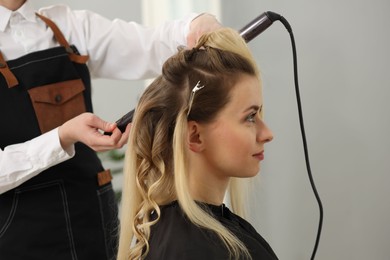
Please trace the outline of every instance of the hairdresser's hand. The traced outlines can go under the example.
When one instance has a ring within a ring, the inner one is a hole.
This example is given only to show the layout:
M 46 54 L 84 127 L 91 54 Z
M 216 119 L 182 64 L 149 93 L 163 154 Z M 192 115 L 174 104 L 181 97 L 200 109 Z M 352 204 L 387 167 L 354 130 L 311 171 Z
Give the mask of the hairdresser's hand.
M 222 27 L 221 23 L 216 19 L 216 17 L 210 14 L 206 13 L 205 13 L 198 16 L 191 22 L 188 35 L 187 36 L 187 47 L 189 48 L 193 48 L 198 40 L 202 34 L 213 31 L 217 29 Z
M 130 125 L 128 125 L 125 132 L 123 133 L 117 128 L 115 123 L 110 123 L 103 120 L 91 113 L 84 113 L 66 122 L 58 129 L 61 145 L 65 150 L 75 143 L 78 142 L 82 142 L 96 151 L 102 151 L 121 148 L 127 141 L 130 129 Z M 101 132 L 111 132 L 111 135 L 105 135 Z

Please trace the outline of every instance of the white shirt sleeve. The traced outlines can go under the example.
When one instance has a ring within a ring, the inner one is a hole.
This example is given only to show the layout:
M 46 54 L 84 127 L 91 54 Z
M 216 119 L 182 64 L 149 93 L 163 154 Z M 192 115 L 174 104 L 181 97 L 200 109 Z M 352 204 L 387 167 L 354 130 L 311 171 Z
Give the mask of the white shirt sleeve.
M 93 77 L 98 78 L 105 78 L 125 80 L 138 80 L 153 77 L 161 73 L 161 68 L 166 59 L 176 53 L 178 46 L 186 45 L 186 37 L 189 31 L 190 22 L 199 14 L 193 13 L 189 14 L 180 19 L 165 22 L 156 27 L 147 27 L 135 22 L 130 22 L 119 19 L 110 20 L 96 13 L 86 10 L 72 10 L 68 7 L 64 5 L 57 5 L 42 9 L 39 12 L 51 19 L 56 23 L 68 41 L 76 46 L 81 54 L 89 55 L 88 66 Z
M 65 150 L 61 147 L 58 132 L 58 127 L 42 135 L 24 143 L 16 144 L 8 146 L 3 150 L 0 149 L 0 194 L 16 187 L 48 168 L 73 157 L 75 153 L 74 146 L 67 150 Z
M 118 19 L 110 20 L 96 13 L 86 10 L 73 10 L 67 6 L 59 4 L 39 9 L 38 12 L 52 20 L 58 27 L 69 43 L 75 46 L 81 54 L 89 56 L 88 66 L 93 77 L 98 78 L 106 78 L 124 80 L 136 80 L 154 77 L 161 73 L 161 68 L 166 59 L 176 53 L 178 46 L 186 45 L 186 38 L 188 34 L 191 22 L 198 14 L 192 12 L 181 19 L 166 21 L 155 27 L 147 27 L 135 22 Z M 59 44 L 53 37 L 53 33 L 40 18 L 36 17 L 31 1 L 27 1 L 22 7 L 15 12 L 0 9 L 0 36 L 2 40 L 2 53 L 6 59 L 14 59 L 26 54 L 58 46 Z

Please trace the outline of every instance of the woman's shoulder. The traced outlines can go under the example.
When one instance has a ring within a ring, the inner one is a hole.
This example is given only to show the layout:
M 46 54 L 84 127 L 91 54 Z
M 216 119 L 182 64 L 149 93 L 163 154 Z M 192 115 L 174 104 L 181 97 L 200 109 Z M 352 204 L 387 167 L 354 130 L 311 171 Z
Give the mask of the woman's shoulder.
M 230 218 L 234 224 L 230 224 L 229 228 L 248 248 L 252 252 L 254 259 L 277 259 L 277 257 L 271 246 L 269 244 L 257 231 L 248 221 L 241 217 L 229 211 L 230 215 L 229 219 Z
M 226 255 L 226 251 L 219 241 L 212 233 L 198 227 L 188 220 L 184 213 L 177 202 L 172 203 L 161 207 L 161 215 L 159 221 L 151 227 L 151 235 L 149 241 L 150 250 L 147 259 L 205 259 L 210 256 L 215 255 L 214 259 L 223 259 Z
M 159 238 L 160 234 L 164 236 L 164 240 L 168 236 L 172 239 L 177 239 L 181 241 L 184 237 L 192 238 L 202 237 L 206 235 L 204 231 L 192 223 L 187 217 L 176 200 L 168 205 L 160 206 L 160 210 L 161 212 L 159 221 L 151 227 L 151 237 L 155 237 Z M 154 218 L 156 213 L 154 212 L 151 217 Z

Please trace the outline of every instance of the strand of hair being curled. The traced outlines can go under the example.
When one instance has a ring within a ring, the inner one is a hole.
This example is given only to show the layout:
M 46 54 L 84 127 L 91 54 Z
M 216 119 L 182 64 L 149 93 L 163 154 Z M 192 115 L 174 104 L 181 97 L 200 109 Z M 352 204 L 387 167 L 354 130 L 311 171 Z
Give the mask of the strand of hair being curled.
M 250 255 L 244 244 L 209 213 L 200 207 L 194 200 L 189 192 L 188 163 L 188 147 L 186 146 L 187 122 L 192 120 L 204 123 L 210 122 L 223 107 L 228 103 L 230 91 L 239 79 L 242 74 L 258 76 L 258 70 L 245 42 L 235 30 L 225 28 L 203 35 L 193 50 L 182 49 L 164 63 L 161 76 L 155 79 L 142 95 L 136 108 L 126 153 L 124 172 L 124 179 L 121 206 L 121 221 L 118 260 L 141 259 L 148 255 L 149 247 L 148 242 L 152 225 L 159 221 L 160 213 L 159 206 L 164 205 L 177 200 L 186 215 L 191 222 L 198 226 L 213 231 L 221 240 L 233 259 L 249 259 Z M 199 81 L 206 86 L 194 97 L 191 111 L 189 111 L 189 102 L 191 90 Z M 230 193 L 234 212 L 241 213 L 237 205 L 243 205 L 242 201 L 236 200 L 238 193 L 233 189 Z M 156 217 L 152 219 L 152 211 Z
M 150 226 L 159 220 L 150 221 L 150 213 L 153 211 L 160 215 L 159 205 L 167 204 L 176 198 L 173 182 L 172 165 L 172 150 L 166 147 L 170 147 L 169 128 L 170 122 L 175 112 L 168 110 L 175 106 L 168 106 L 169 101 L 159 95 L 160 88 L 165 89 L 172 87 L 165 83 L 163 79 L 159 77 L 152 83 L 144 93 L 141 98 L 135 112 L 131 132 L 129 138 L 124 165 L 124 179 L 121 206 L 121 218 L 120 239 L 118 255 L 118 259 L 139 259 L 148 252 L 148 239 L 150 235 Z M 133 247 L 130 247 L 134 239 L 136 241 Z

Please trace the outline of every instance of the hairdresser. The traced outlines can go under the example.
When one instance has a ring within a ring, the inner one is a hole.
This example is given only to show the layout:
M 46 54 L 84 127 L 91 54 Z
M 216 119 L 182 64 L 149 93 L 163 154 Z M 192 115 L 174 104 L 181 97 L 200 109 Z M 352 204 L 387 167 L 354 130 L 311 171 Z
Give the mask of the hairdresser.
M 91 98 L 91 84 L 90 75 L 94 77 L 130 80 L 153 76 L 160 72 L 162 64 L 167 58 L 176 52 L 179 45 L 193 46 L 198 37 L 204 32 L 220 27 L 219 23 L 212 15 L 204 14 L 200 15 L 192 14 L 180 20 L 171 21 L 154 28 L 146 28 L 136 23 L 116 19 L 111 21 L 91 11 L 74 11 L 64 5 L 57 5 L 35 10 L 32 2 L 24 0 L 0 0 L 0 107 L 1 111 L 0 146 L 0 259 L 23 259 L 95 259 L 114 259 L 117 242 L 117 206 L 112 188 L 110 171 L 103 168 L 95 152 L 122 147 L 128 136 L 129 126 L 123 134 L 114 123 L 106 122 L 93 114 Z M 102 135 L 102 131 L 111 132 L 110 136 Z

